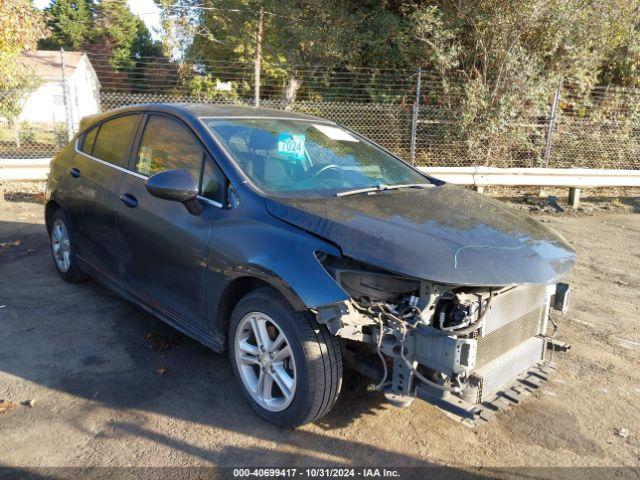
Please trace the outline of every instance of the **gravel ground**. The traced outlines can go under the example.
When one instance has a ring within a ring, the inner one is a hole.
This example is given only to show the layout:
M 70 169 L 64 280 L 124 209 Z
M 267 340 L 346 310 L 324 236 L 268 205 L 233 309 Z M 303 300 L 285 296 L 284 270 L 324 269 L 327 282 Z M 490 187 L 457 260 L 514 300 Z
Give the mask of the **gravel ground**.
M 637 198 L 617 213 L 595 210 L 583 215 L 535 214 L 563 234 L 578 252 L 579 262 L 568 280 L 575 288 L 571 313 L 558 319 L 561 327 L 559 338 L 572 344 L 570 352 L 555 355 L 558 370 L 544 388 L 484 427 L 469 429 L 454 422 L 431 405 L 418 401 L 405 410 L 386 405 L 380 395 L 365 392 L 363 379 L 349 373 L 339 403 L 325 419 L 292 432 L 278 429 L 257 418 L 242 398 L 226 357 L 216 354 L 117 297 L 94 282 L 72 285 L 61 282 L 52 265 L 37 193 L 17 196 L 0 206 L 0 399 L 18 402 L 18 406 L 0 414 L 0 465 L 22 467 L 51 466 L 234 466 L 250 464 L 281 466 L 326 465 L 443 466 L 490 469 L 505 466 L 621 466 L 640 467 L 640 301 L 640 216 L 627 212 L 637 207 Z M 32 406 L 19 404 L 33 399 Z

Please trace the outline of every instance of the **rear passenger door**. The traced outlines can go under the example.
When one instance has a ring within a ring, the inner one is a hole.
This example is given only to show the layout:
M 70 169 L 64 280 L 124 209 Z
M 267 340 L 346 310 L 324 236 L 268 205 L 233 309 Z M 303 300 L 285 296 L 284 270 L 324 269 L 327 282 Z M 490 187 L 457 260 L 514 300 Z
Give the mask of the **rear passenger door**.
M 117 276 L 119 260 L 114 212 L 119 186 L 128 166 L 131 148 L 139 123 L 142 118 L 142 114 L 127 114 L 105 120 L 86 132 L 78 141 L 76 153 L 70 163 L 66 184 L 68 195 L 65 205 L 77 245 L 79 257 L 99 272 L 113 278 Z
M 203 147 L 187 125 L 174 117 L 152 113 L 148 118 L 138 141 L 137 154 L 132 166 L 133 174 L 125 176 L 118 192 L 117 213 L 121 258 L 119 271 L 122 282 L 138 297 L 171 318 L 187 325 L 206 330 L 205 276 L 207 265 L 209 243 L 213 224 L 221 213 L 222 195 L 226 181 L 217 167 L 207 156 Z M 198 215 L 191 215 L 182 203 L 155 198 L 146 191 L 145 182 L 149 176 L 169 169 L 182 169 L 188 171 L 199 184 L 201 194 L 209 197 L 209 201 L 201 199 L 204 210 Z

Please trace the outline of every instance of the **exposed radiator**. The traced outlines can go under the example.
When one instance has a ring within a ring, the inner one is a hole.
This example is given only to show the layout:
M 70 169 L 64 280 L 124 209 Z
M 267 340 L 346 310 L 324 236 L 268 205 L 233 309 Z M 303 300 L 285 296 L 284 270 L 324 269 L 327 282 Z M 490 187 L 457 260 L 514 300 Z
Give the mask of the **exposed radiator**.
M 491 362 L 476 370 L 473 376 L 477 379 L 479 386 L 478 399 L 478 403 L 489 399 L 505 385 L 513 381 L 535 364 L 543 358 L 545 341 L 542 337 L 532 337 Z
M 534 310 L 537 310 L 545 306 L 547 302 L 547 286 L 518 286 L 496 295 L 491 302 L 491 307 L 485 316 L 484 323 L 480 331 L 480 336 L 485 336 L 511 322 Z
M 541 318 L 545 311 L 544 306 L 531 311 L 519 317 L 512 318 L 512 320 L 496 330 L 477 338 L 477 348 L 476 367 L 479 368 L 497 358 L 530 338 L 540 334 Z
M 476 368 L 473 374 L 479 386 L 478 403 L 487 400 L 503 387 L 510 383 L 543 358 L 545 339 L 539 336 L 543 334 L 546 323 L 544 319 L 547 313 L 548 291 L 547 286 L 519 286 L 496 295 L 492 301 L 491 308 L 486 314 L 483 326 L 478 333 L 477 342 Z

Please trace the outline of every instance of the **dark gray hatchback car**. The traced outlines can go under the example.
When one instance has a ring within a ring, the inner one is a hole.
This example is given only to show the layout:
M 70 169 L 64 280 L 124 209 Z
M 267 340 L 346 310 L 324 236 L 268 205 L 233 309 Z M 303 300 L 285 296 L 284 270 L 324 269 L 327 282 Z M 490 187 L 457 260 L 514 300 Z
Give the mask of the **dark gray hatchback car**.
M 537 222 L 479 194 L 433 179 L 356 133 L 327 120 L 306 115 L 248 107 L 141 105 L 111 111 L 83 120 L 79 134 L 52 160 L 45 212 L 55 266 L 64 280 L 77 283 L 89 276 L 216 351 L 229 350 L 233 369 L 250 404 L 263 418 L 291 428 L 317 419 L 330 411 L 341 389 L 343 362 L 373 379 L 373 387 L 397 405 L 408 405 L 417 396 L 460 418 L 473 421 L 483 414 L 481 409 L 525 375 L 541 375 L 550 309 L 566 310 L 569 288 L 558 281 L 574 266 L 575 254 L 562 238 Z

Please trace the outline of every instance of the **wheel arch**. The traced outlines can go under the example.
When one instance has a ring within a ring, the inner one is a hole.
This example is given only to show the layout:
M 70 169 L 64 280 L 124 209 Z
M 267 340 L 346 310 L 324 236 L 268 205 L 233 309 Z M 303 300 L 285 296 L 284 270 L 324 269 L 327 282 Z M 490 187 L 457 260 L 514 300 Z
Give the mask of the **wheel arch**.
M 45 208 L 45 225 L 49 234 L 51 231 L 51 220 L 55 212 L 61 208 L 60 204 L 54 200 L 51 200 L 46 203 Z
M 221 293 L 217 305 L 215 320 L 217 324 L 217 328 L 223 335 L 227 336 L 230 319 L 234 309 L 242 298 L 254 290 L 264 287 L 271 287 L 281 294 L 292 306 L 295 310 L 300 311 L 305 310 L 307 307 L 294 291 L 281 281 L 277 281 L 272 277 L 254 272 L 253 274 L 240 276 L 235 278 L 227 284 Z
M 258 288 L 271 285 L 269 283 L 259 278 L 252 276 L 244 276 L 232 280 L 225 288 L 222 292 L 217 307 L 216 321 L 219 329 L 226 337 L 231 315 L 236 306 L 241 299 L 250 292 Z

